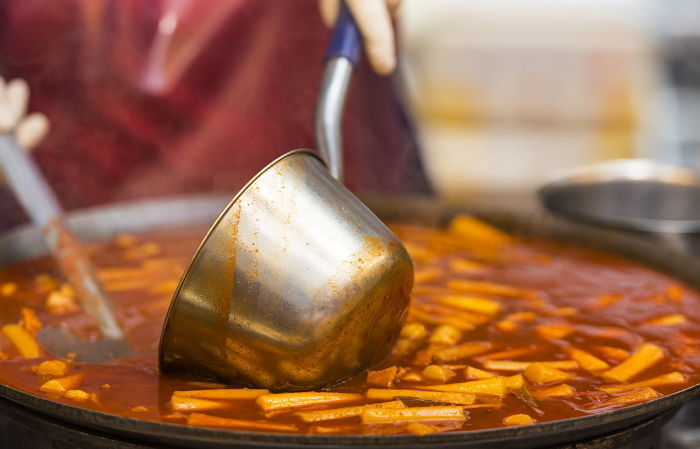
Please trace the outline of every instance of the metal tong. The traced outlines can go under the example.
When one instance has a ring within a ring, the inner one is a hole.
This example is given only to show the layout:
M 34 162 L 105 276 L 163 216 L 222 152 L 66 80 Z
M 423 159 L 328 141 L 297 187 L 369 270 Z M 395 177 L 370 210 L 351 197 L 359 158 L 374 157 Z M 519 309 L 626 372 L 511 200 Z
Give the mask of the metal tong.
M 66 225 L 63 211 L 53 191 L 30 156 L 18 143 L 13 129 L 0 133 L 0 164 L 3 168 L 6 180 L 35 226 L 41 230 L 44 240 L 62 271 L 75 290 L 78 298 L 85 310 L 97 320 L 103 338 L 93 342 L 83 340 L 65 329 L 45 327 L 36 335 L 45 350 L 54 355 L 63 357 L 70 353 L 75 354 L 75 360 L 93 363 L 98 363 L 135 354 L 124 338 L 124 333 L 114 315 L 112 302 L 99 283 L 95 270 L 81 243 Z

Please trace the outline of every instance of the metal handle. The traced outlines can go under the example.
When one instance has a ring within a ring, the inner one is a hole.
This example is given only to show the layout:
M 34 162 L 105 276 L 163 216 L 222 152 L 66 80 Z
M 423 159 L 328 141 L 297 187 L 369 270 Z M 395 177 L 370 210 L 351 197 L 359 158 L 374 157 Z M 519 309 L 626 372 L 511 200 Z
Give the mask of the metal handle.
M 5 178 L 34 224 L 43 231 L 44 240 L 66 276 L 75 289 L 78 297 L 86 310 L 97 319 L 103 335 L 108 338 L 123 339 L 123 333 L 112 311 L 112 305 L 109 298 L 100 287 L 93 267 L 82 246 L 73 233 L 68 230 L 63 221 L 63 212 L 51 188 L 28 154 L 19 146 L 13 134 L 3 132 L 0 136 L 0 164 L 4 170 Z
M 330 44 L 326 54 L 325 68 L 318 99 L 315 122 L 316 140 L 319 153 L 326 162 L 331 173 L 336 179 L 342 182 L 343 175 L 342 140 L 342 116 L 348 88 L 354 67 L 358 63 L 362 44 L 359 31 L 344 2 L 342 2 L 339 16 L 333 31 Z

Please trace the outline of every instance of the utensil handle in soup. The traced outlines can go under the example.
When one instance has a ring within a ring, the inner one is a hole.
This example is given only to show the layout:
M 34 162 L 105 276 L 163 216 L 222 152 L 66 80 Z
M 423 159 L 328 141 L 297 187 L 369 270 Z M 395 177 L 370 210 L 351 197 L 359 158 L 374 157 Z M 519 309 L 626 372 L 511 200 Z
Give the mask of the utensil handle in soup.
M 44 238 L 64 274 L 75 290 L 78 298 L 84 309 L 97 320 L 100 330 L 104 337 L 112 339 L 124 339 L 124 333 L 115 317 L 113 304 L 109 296 L 104 292 L 98 279 L 97 274 L 82 244 L 59 217 L 42 229 Z
M 0 160 L 6 179 L 31 220 L 42 232 L 45 242 L 65 275 L 76 291 L 78 297 L 86 311 L 96 318 L 104 337 L 123 339 L 123 333 L 112 312 L 111 302 L 100 286 L 94 269 L 81 244 L 63 222 L 63 211 L 52 189 L 27 152 L 19 146 L 13 133 L 7 132 L 0 134 Z
M 345 3 L 341 1 L 341 6 L 338 18 L 333 30 L 330 43 L 326 54 L 324 74 L 320 88 L 315 123 L 317 149 L 325 161 L 332 175 L 342 183 L 343 173 L 342 140 L 342 122 L 343 110 L 350 80 L 355 66 L 359 61 L 362 42 L 359 30 Z

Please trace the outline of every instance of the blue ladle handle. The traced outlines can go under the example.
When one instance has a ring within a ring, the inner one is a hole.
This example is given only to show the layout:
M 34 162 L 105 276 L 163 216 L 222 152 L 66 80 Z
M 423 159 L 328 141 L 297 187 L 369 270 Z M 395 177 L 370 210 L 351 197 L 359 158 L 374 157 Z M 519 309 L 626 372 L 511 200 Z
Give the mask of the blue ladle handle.
M 341 57 L 348 59 L 354 66 L 358 63 L 362 46 L 362 42 L 358 27 L 350 13 L 344 0 L 341 4 L 338 18 L 333 30 L 330 43 L 326 53 L 325 61 L 327 61 L 332 58 Z

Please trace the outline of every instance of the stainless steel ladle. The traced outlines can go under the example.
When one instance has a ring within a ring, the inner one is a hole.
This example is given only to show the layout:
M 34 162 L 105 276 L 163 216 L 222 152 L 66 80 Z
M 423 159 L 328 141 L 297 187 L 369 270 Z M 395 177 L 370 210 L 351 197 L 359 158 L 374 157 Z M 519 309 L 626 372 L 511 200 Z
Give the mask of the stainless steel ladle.
M 311 150 L 296 150 L 282 156 L 267 166 L 236 195 L 214 224 L 195 254 L 174 295 L 162 332 L 159 356 L 161 370 L 213 376 L 226 382 L 247 384 L 278 390 L 301 390 L 322 387 L 354 375 L 382 360 L 390 350 L 397 337 L 406 314 L 413 277 L 412 263 L 401 243 L 377 217 L 333 176 L 340 177 L 342 171 L 340 137 L 340 124 L 345 95 L 353 66 L 359 57 L 360 41 L 358 30 L 344 7 L 334 31 L 317 110 L 317 143 L 328 165 Z

